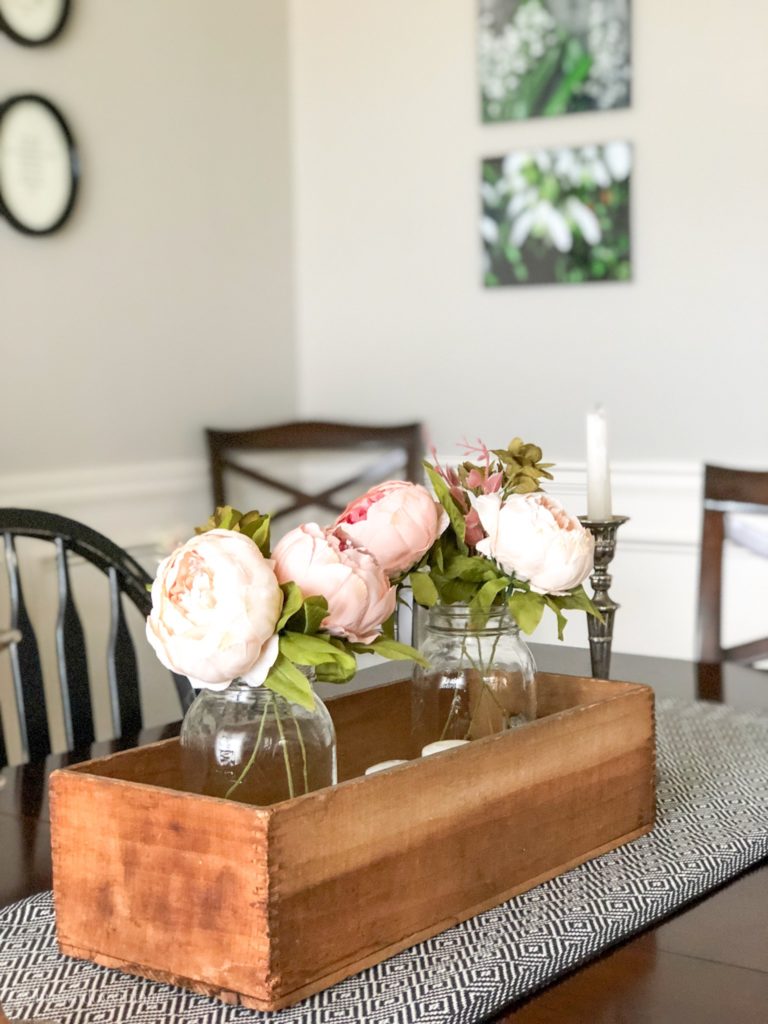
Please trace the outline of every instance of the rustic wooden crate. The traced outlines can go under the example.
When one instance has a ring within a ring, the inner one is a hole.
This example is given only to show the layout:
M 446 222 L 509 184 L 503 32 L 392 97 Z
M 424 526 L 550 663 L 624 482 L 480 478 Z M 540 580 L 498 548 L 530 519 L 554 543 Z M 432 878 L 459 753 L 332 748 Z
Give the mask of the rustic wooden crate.
M 570 868 L 649 831 L 655 818 L 655 756 L 652 690 L 640 685 L 539 673 L 539 721 L 371 776 L 360 776 L 370 763 L 408 754 L 410 702 L 408 680 L 330 701 L 339 743 L 339 785 L 263 809 L 179 791 L 179 741 L 171 740 L 57 771 L 51 779 L 51 818 L 58 941 L 64 953 L 265 1011 L 286 1006 Z

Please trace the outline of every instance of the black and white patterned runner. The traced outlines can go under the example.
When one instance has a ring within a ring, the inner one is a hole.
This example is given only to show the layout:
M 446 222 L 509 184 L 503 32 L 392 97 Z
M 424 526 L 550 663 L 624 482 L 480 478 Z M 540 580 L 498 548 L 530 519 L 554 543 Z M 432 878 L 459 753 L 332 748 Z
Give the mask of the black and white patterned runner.
M 512 1000 L 527 994 L 768 856 L 768 716 L 738 714 L 720 705 L 663 703 L 657 705 L 659 785 L 657 826 L 652 833 L 546 883 L 295 1006 L 273 1014 L 245 1010 L 62 956 L 56 951 L 51 893 L 41 894 L 0 911 L 0 1003 L 11 1017 L 50 1017 L 63 1024 L 226 1024 L 237 1021 L 282 1024 L 437 1024 L 477 1022 Z

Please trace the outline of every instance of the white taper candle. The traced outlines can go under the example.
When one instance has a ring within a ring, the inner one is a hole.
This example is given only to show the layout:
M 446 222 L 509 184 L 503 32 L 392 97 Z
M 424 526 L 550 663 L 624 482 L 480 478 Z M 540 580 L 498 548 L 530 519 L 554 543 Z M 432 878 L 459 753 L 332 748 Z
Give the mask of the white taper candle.
M 611 517 L 611 491 L 607 441 L 607 423 L 605 411 L 601 406 L 587 415 L 587 515 L 590 520 L 604 520 Z

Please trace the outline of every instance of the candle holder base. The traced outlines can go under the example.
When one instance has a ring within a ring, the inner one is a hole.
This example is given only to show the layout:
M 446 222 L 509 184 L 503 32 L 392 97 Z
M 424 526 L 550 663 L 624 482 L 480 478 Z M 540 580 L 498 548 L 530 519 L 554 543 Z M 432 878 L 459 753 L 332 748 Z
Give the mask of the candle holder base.
M 606 571 L 615 554 L 617 529 L 630 518 L 623 516 L 612 516 L 605 519 L 591 519 L 587 516 L 580 516 L 579 520 L 585 528 L 589 529 L 595 538 L 594 570 L 589 579 L 594 589 L 592 600 L 602 617 L 602 621 L 591 615 L 587 616 L 592 672 L 593 678 L 610 679 L 610 666 L 615 612 L 621 606 L 610 597 L 609 590 L 613 577 Z

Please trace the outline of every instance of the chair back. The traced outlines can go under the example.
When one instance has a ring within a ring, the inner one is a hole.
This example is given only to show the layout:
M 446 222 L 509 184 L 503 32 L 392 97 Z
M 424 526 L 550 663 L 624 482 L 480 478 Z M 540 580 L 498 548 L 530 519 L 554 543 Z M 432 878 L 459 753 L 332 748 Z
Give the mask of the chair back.
M 760 513 L 768 515 L 768 472 L 744 470 L 710 465 L 705 465 L 702 538 L 700 560 L 698 620 L 700 662 L 711 664 L 727 661 L 734 661 L 749 664 L 768 656 L 768 637 L 726 648 L 722 646 L 723 551 L 726 534 L 726 515 L 734 513 Z
M 273 522 L 289 528 L 291 516 L 316 506 L 335 519 L 351 498 L 374 484 L 389 478 L 400 478 L 420 483 L 423 478 L 422 459 L 425 452 L 421 423 L 386 426 L 373 426 L 321 421 L 294 421 L 277 425 L 241 430 L 206 429 L 214 507 L 238 503 L 233 498 L 236 479 L 249 481 L 278 493 L 271 506 L 257 502 L 261 511 L 270 513 Z M 323 455 L 353 454 L 357 461 L 352 471 L 346 463 L 341 474 L 329 479 L 337 466 L 325 462 Z M 286 457 L 297 453 L 312 453 L 313 463 L 302 468 L 311 470 L 306 476 L 286 462 Z
M 48 755 L 52 748 L 39 646 L 25 600 L 16 541 L 20 538 L 34 538 L 51 543 L 55 558 L 58 593 L 55 646 L 67 750 L 86 750 L 96 738 L 84 632 L 70 583 L 70 556 L 79 556 L 99 569 L 108 579 L 110 623 L 107 645 L 107 675 L 113 736 L 132 736 L 143 727 L 136 654 L 124 612 L 124 596 L 146 617 L 151 609 L 150 576 L 128 553 L 100 533 L 72 519 L 42 511 L 2 507 L 0 511 L 0 534 L 3 540 L 9 592 L 10 629 L 5 635 L 5 645 L 9 651 L 14 702 L 17 714 L 22 759 L 38 760 Z M 189 706 L 195 694 L 186 678 L 172 675 L 182 710 Z M 0 767 L 7 763 L 7 748 L 0 720 Z

